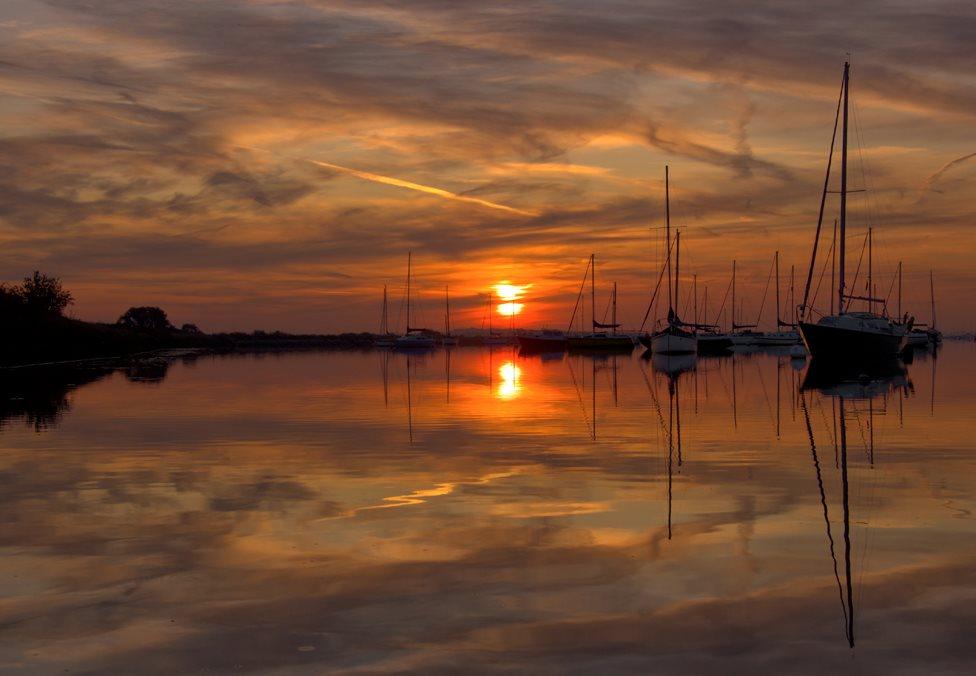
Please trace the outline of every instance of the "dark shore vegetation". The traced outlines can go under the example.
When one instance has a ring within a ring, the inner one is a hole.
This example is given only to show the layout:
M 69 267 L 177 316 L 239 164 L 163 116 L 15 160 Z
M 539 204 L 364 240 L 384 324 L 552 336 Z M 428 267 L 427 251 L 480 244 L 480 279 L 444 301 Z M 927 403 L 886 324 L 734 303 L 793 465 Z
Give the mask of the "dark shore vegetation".
M 173 326 L 162 308 L 147 306 L 133 307 L 124 312 L 116 323 L 89 322 L 64 316 L 64 312 L 74 299 L 57 278 L 35 272 L 21 284 L 13 285 L 0 284 L 0 368 L 102 358 L 119 358 L 161 350 L 186 349 L 220 352 L 251 351 L 278 351 L 312 349 L 353 349 L 371 347 L 375 336 L 367 333 L 348 333 L 336 335 L 294 334 L 261 331 L 206 334 L 193 324 Z

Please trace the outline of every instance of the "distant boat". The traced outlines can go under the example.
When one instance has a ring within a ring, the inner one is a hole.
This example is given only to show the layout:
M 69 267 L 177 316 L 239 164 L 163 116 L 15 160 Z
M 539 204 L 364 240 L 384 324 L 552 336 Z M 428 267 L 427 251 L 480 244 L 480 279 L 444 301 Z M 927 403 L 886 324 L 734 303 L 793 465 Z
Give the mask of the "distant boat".
M 444 346 L 454 346 L 458 345 L 458 338 L 451 334 L 450 311 L 449 293 L 448 286 L 445 284 L 445 335 L 441 337 L 440 343 Z
M 667 319 L 667 325 L 650 336 L 650 348 L 654 354 L 692 354 L 697 353 L 698 345 L 697 337 L 680 319 L 675 309 L 679 298 L 680 248 L 680 232 L 676 233 L 675 242 L 675 272 L 673 280 L 673 298 L 670 291 L 672 282 L 670 258 L 671 237 L 670 232 L 669 167 L 665 166 L 665 181 L 666 249 L 668 253 L 666 261 L 669 290 L 669 307 Z M 647 347 L 647 340 L 642 341 Z
M 565 351 L 567 347 L 567 336 L 562 333 L 558 333 L 550 331 L 533 331 L 535 332 L 524 333 L 517 336 L 517 341 L 521 350 L 527 352 L 539 353 L 550 352 L 558 352 Z
M 800 335 L 794 323 L 783 321 L 780 315 L 781 304 L 780 306 L 779 265 L 779 253 L 777 250 L 774 255 L 775 281 L 776 325 L 776 330 L 762 333 L 753 344 L 765 347 L 786 347 L 796 345 L 802 342 Z M 791 281 L 790 290 L 788 295 L 792 297 L 793 282 L 791 273 Z
M 936 328 L 936 316 L 934 290 L 934 275 L 932 270 L 930 270 L 930 285 L 931 307 L 931 319 L 930 324 L 926 332 L 931 343 L 934 346 L 940 345 L 943 341 L 943 333 Z
M 855 296 L 847 293 L 845 286 L 845 266 L 847 203 L 848 125 L 849 107 L 850 64 L 845 62 L 843 74 L 841 99 L 838 106 L 837 116 L 842 115 L 842 136 L 839 227 L 839 282 L 837 290 L 838 313 L 824 316 L 814 323 L 811 314 L 814 310 L 808 306 L 810 288 L 816 261 L 816 253 L 822 222 L 838 120 L 835 116 L 834 134 L 832 138 L 813 251 L 805 289 L 799 326 L 804 341 L 814 359 L 841 361 L 900 354 L 905 345 L 913 321 L 897 323 L 886 316 L 878 315 L 872 311 L 874 303 L 883 302 L 873 297 L 873 288 L 869 281 L 867 296 Z M 868 303 L 868 312 L 849 312 L 845 310 L 851 300 L 862 300 Z
M 620 327 L 616 320 L 616 309 L 617 305 L 616 290 L 616 284 L 614 284 L 611 297 L 612 314 L 610 323 L 606 324 L 596 321 L 595 316 L 595 254 L 591 254 L 588 270 L 591 281 L 591 332 L 568 337 L 567 342 L 567 347 L 572 350 L 590 350 L 628 352 L 632 351 L 634 347 L 633 339 L 629 335 L 617 334 L 616 329 Z
M 429 331 L 424 329 L 411 327 L 411 264 L 412 252 L 408 252 L 407 288 L 406 301 L 406 334 L 397 338 L 395 344 L 396 349 L 427 349 L 435 347 L 436 343 Z
M 374 342 L 374 346 L 379 347 L 394 347 L 399 336 L 389 331 L 388 322 L 388 303 L 387 286 L 384 284 L 380 328 L 380 336 Z

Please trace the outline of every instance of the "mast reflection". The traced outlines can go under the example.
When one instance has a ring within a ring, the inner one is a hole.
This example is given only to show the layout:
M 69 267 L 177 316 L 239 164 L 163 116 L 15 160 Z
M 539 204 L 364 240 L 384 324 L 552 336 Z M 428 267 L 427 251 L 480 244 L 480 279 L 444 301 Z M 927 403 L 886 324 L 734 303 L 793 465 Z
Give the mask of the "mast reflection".
M 855 616 L 851 553 L 852 544 L 850 483 L 848 467 L 848 414 L 857 415 L 857 401 L 864 401 L 867 406 L 867 436 L 865 440 L 870 466 L 874 466 L 874 402 L 878 399 L 886 400 L 889 393 L 896 390 L 906 394 L 913 389 L 901 361 L 892 360 L 855 368 L 826 368 L 812 360 L 801 387 L 800 400 L 819 492 L 829 550 L 843 615 L 846 641 L 852 649 L 855 645 Z M 840 474 L 844 549 L 844 580 L 841 579 L 829 514 L 828 502 L 807 399 L 809 393 L 817 393 L 831 400 L 831 430 L 835 453 L 839 452 L 836 462 Z

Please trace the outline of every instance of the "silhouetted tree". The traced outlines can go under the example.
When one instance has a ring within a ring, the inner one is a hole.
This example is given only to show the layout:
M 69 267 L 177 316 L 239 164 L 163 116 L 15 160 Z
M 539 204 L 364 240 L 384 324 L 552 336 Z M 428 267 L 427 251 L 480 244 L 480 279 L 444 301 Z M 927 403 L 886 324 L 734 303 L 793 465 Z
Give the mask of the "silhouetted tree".
M 64 289 L 59 279 L 42 274 L 35 270 L 32 276 L 24 278 L 23 284 L 19 287 L 12 287 L 13 292 L 19 293 L 26 311 L 37 314 L 50 314 L 61 315 L 66 307 L 73 302 L 72 294 Z
M 190 334 L 199 335 L 203 333 L 195 324 L 191 323 L 186 323 L 181 326 L 180 331 Z
M 143 306 L 139 307 L 131 307 L 118 319 L 117 324 L 124 326 L 140 329 L 155 331 L 161 331 L 168 330 L 173 328 L 168 319 L 166 314 L 161 308 L 152 306 Z
M 22 314 L 24 310 L 24 305 L 20 287 L 14 286 L 9 286 L 5 284 L 0 284 L 0 316 L 5 317 L 10 317 Z

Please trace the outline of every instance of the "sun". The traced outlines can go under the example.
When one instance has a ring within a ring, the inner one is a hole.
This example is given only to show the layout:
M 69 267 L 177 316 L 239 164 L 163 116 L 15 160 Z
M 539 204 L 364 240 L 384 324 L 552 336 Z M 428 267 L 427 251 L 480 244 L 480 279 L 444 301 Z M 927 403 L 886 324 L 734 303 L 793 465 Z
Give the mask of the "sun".
M 503 281 L 493 285 L 496 295 L 502 302 L 497 307 L 497 311 L 500 315 L 510 317 L 520 314 L 524 308 L 524 303 L 516 302 L 523 298 L 525 291 L 532 285 L 516 285 L 507 281 Z

